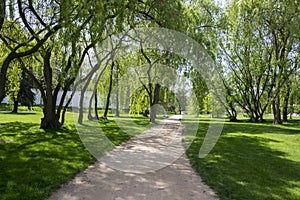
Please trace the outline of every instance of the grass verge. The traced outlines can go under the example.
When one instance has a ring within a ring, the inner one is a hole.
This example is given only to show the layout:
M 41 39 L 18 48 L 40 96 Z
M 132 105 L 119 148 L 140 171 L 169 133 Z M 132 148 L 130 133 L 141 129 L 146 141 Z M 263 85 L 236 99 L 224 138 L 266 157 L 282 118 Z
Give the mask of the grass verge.
M 24 112 L 15 114 L 0 112 L 0 139 L 5 140 L 7 143 L 0 142 L 0 200 L 8 200 L 23 199 L 21 200 L 43 199 L 47 197 L 62 184 L 73 178 L 76 174 L 84 169 L 89 165 L 95 162 L 95 158 L 90 154 L 83 144 L 72 121 L 72 117 L 70 113 L 67 116 L 67 120 L 66 124 L 62 129 L 54 130 L 43 130 L 39 129 L 39 123 L 42 116 L 42 112 Z M 118 128 L 116 121 L 128 121 L 128 118 L 124 117 L 113 120 L 109 120 L 105 122 L 100 122 L 104 132 L 111 142 L 117 145 L 129 139 L 130 135 Z M 140 124 L 147 125 L 149 119 L 145 118 L 138 117 L 134 118 L 135 123 Z M 142 126 L 136 132 L 143 130 Z
M 197 156 L 209 125 L 208 119 L 200 121 L 198 131 L 196 137 L 187 136 L 186 140 L 194 140 L 187 150 L 187 154 L 193 167 L 200 175 L 205 182 L 215 190 L 218 196 L 222 199 L 237 199 L 239 200 L 250 199 L 254 200 L 259 199 L 270 199 L 283 200 L 288 199 L 293 200 L 300 199 L 300 120 L 293 120 L 282 125 L 273 125 L 271 121 L 266 123 L 258 124 L 244 122 L 236 123 L 226 122 L 221 136 L 212 151 L 205 158 L 201 159 Z M 184 123 L 196 123 L 191 119 Z

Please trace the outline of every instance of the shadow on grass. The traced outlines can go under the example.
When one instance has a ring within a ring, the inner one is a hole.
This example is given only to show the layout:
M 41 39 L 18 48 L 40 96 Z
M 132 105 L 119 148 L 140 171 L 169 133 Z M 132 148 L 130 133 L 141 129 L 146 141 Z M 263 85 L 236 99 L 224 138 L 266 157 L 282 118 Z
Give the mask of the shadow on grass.
M 98 159 L 99 159 L 104 155 L 113 149 L 114 147 L 123 143 L 130 139 L 133 136 L 124 129 L 127 127 L 127 123 L 132 124 L 129 120 L 123 118 L 118 120 L 122 120 L 123 127 L 121 129 L 115 120 L 95 121 L 86 121 L 81 125 L 77 125 L 76 127 L 79 133 L 80 139 L 91 154 Z M 131 125 L 131 129 L 135 129 Z
M 207 122 L 201 122 L 199 128 L 198 135 L 187 150 L 187 154 L 195 170 L 199 173 L 203 180 L 215 190 L 221 199 L 296 199 L 300 199 L 300 163 L 286 158 L 288 155 L 284 152 L 268 147 L 268 143 L 281 143 L 275 139 L 261 137 L 259 133 L 271 132 L 275 134 L 279 133 L 286 134 L 299 134 L 299 129 L 298 131 L 275 126 L 273 127 L 259 125 L 248 123 L 226 123 L 224 127 L 223 132 L 217 144 L 209 155 L 202 159 L 198 157 L 199 150 L 208 127 Z M 236 134 L 239 133 L 248 133 L 249 131 L 250 135 Z M 251 133 L 259 135 L 251 135 Z
M 229 133 L 239 133 L 244 132 L 242 133 L 257 134 L 263 134 L 267 133 L 276 134 L 280 134 L 295 135 L 300 134 L 299 128 L 299 121 L 296 121 L 291 123 L 280 125 L 274 125 L 271 123 L 252 123 L 238 122 L 239 123 L 230 122 L 226 123 L 226 127 L 225 125 L 223 131 L 224 134 Z
M 13 136 L 17 134 L 14 132 L 25 131 L 33 127 L 35 127 L 39 125 L 35 123 L 31 123 L 13 122 L 8 122 L 6 123 L 0 123 L 0 128 L 1 126 L 0 133 L 0 137 L 3 136 Z
M 63 128 L 55 130 L 45 130 L 39 129 L 39 123 L 32 123 L 32 121 L 38 121 L 43 113 L 39 113 L 32 115 L 23 115 L 3 114 L 2 123 L 0 123 L 0 138 L 10 143 L 0 143 L 0 200 L 15 199 L 44 199 L 62 184 L 70 180 L 80 171 L 81 171 L 96 160 L 87 150 L 82 142 L 86 142 L 93 146 L 98 150 L 99 144 L 96 142 L 100 140 L 100 146 L 103 150 L 112 150 L 109 148 L 120 144 L 129 139 L 135 134 L 140 133 L 142 129 L 145 129 L 148 120 L 140 117 L 133 118 L 135 124 L 140 124 L 140 126 L 131 126 L 127 119 L 119 119 L 125 121 L 123 128 L 127 127 L 131 134 L 118 127 L 116 121 L 110 120 L 101 122 L 95 121 L 96 125 L 101 129 L 102 137 L 99 137 L 99 133 L 95 126 L 87 125 L 81 126 L 83 135 L 78 134 L 80 130 L 74 125 L 67 125 Z M 110 143 L 106 143 L 107 139 Z
M 3 114 L 8 115 L 13 115 L 11 116 L 15 115 L 17 116 L 20 115 L 34 115 L 38 114 L 34 112 L 29 112 L 21 111 L 17 113 L 9 112 L 2 112 Z
M 109 122 L 104 125 L 102 124 L 100 124 L 100 126 L 108 139 L 115 145 L 118 145 L 130 139 L 131 137 L 131 136 L 122 131 L 118 126 L 115 121 L 111 120 Z
M 72 178 L 77 173 L 90 164 L 94 162 L 94 158 L 86 151 L 79 138 L 74 127 L 70 126 L 60 130 L 43 130 L 39 129 L 39 124 L 32 123 L 10 122 L 11 123 L 0 124 L 0 138 L 4 137 L 12 142 L 0 145 L 0 199 L 43 199 L 51 194 L 51 192 L 65 182 Z

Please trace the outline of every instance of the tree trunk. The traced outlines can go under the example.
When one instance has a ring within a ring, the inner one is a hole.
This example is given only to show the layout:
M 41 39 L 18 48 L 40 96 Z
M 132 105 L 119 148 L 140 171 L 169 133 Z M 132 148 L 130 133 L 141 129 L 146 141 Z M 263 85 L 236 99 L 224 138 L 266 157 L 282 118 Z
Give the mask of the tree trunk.
M 230 110 L 231 110 L 229 118 L 230 118 L 230 122 L 237 122 L 238 121 L 237 118 L 237 113 L 235 109 L 236 108 L 231 107 Z
M 273 123 L 276 124 L 280 124 L 282 123 L 281 119 L 280 106 L 280 95 L 279 95 L 275 98 L 276 99 L 272 101 L 273 112 L 274 118 Z
M 157 107 L 158 107 L 159 99 L 160 87 L 161 87 L 159 84 L 155 84 L 154 94 L 153 101 L 151 104 L 150 113 L 150 122 L 152 123 L 156 123 Z
M 92 115 L 92 105 L 93 97 L 92 95 L 89 102 L 88 115 L 88 120 L 93 120 L 94 117 Z
M 286 122 L 288 121 L 288 103 L 290 95 L 290 88 L 288 83 L 287 85 L 287 90 L 284 98 L 283 107 L 283 113 L 282 111 L 283 117 L 283 121 Z
M 13 98 L 13 104 L 14 102 L 12 113 L 18 113 L 18 99 L 14 97 Z
M 85 84 L 82 90 L 81 89 L 79 104 L 79 111 L 78 111 L 79 113 L 77 122 L 80 124 L 82 124 L 83 120 L 84 106 L 83 104 L 85 93 L 91 80 L 93 74 L 91 75 L 89 75 L 89 76 L 86 83 Z
M 116 117 L 120 117 L 120 111 L 119 108 L 120 110 L 119 105 L 119 96 L 118 91 L 117 89 L 116 98 Z
M 51 49 L 48 49 L 44 57 L 44 70 L 45 83 L 46 91 L 46 98 L 44 103 L 43 101 L 44 106 L 43 110 L 44 116 L 41 120 L 41 123 L 40 128 L 42 129 L 55 128 L 59 128 L 63 125 L 59 122 L 60 113 L 59 112 L 57 116 L 56 113 L 56 106 L 57 94 L 56 92 L 52 92 L 53 85 L 52 78 L 52 69 L 50 63 L 51 53 Z
M 97 88 L 95 92 L 95 98 L 94 96 L 95 100 L 94 105 L 95 119 L 99 120 L 98 111 L 98 105 L 97 92 Z
M 90 120 L 95 119 L 99 120 L 99 118 L 97 108 L 97 101 L 98 103 L 97 96 L 97 87 L 99 83 L 100 79 L 102 76 L 105 70 L 107 65 L 101 70 L 101 71 L 97 78 L 94 88 L 93 93 L 90 99 L 89 106 L 88 119 Z M 94 107 L 95 117 L 92 117 L 92 100 L 94 96 Z M 82 105 L 81 103 L 80 105 Z
M 116 74 L 116 115 L 115 113 L 116 117 L 120 117 L 119 104 L 119 86 L 118 75 L 118 71 Z
M 157 106 L 159 105 L 155 104 L 151 106 L 150 111 L 150 122 L 152 123 L 156 123 Z
M 2 1 L 0 5 L 0 30 L 1 30 L 4 23 L 5 18 L 5 14 L 6 8 L 5 10 L 6 6 L 6 0 L 2 0 Z
M 40 128 L 43 129 L 59 128 L 63 125 L 59 122 L 59 118 L 56 117 L 55 108 L 55 106 L 48 104 L 50 105 L 45 105 L 45 108 L 43 109 L 44 117 L 41 119 L 41 123 Z
M 6 71 L 8 70 L 3 71 L 1 67 L 0 76 L 0 103 L 1 103 L 5 96 L 5 92 L 6 76 Z M 5 17 L 5 12 L 6 8 L 5 10 L 6 5 L 5 0 L 2 0 L 2 1 L 0 5 L 0 32 L 2 28 L 4 23 Z
M 11 52 L 4 61 L 1 68 L 0 75 L 0 101 L 1 103 L 3 99 L 4 99 L 6 91 L 7 77 L 7 72 L 9 65 L 14 58 L 13 54 Z
M 102 117 L 103 119 L 107 119 L 108 111 L 109 109 L 110 99 L 112 88 L 113 76 L 114 62 L 112 62 L 110 73 L 110 76 L 109 89 L 106 101 L 106 104 L 104 113 Z

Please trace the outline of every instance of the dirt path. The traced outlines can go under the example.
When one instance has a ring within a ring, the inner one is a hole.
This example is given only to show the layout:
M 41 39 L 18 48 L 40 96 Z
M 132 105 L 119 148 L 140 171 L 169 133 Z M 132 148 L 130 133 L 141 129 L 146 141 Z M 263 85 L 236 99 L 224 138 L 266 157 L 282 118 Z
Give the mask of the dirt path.
M 67 184 L 63 186 L 47 200 L 99 200 L 182 200 L 190 200 L 217 199 L 213 191 L 206 185 L 201 180 L 191 167 L 182 147 L 181 140 L 182 125 L 178 119 L 181 116 L 173 116 L 173 117 L 162 121 L 158 126 L 152 128 L 133 138 L 124 144 L 116 148 L 93 165 L 89 166 L 86 170 L 80 173 L 71 181 Z

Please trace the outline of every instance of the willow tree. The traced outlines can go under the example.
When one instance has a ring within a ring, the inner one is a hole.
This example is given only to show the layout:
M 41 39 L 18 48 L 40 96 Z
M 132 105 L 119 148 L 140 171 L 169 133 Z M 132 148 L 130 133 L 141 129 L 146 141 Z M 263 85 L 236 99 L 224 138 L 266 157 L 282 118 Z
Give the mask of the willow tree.
M 220 45 L 223 56 L 223 63 L 225 63 L 232 78 L 232 94 L 235 100 L 244 110 L 248 115 L 252 121 L 264 121 L 263 116 L 271 101 L 273 102 L 274 118 L 274 123 L 281 123 L 279 110 L 277 108 L 280 103 L 279 98 L 280 91 L 290 74 L 295 70 L 296 64 L 288 60 L 296 55 L 294 53 L 296 47 L 294 41 L 295 34 L 293 34 L 297 17 L 297 11 L 298 7 L 296 2 L 278 1 L 275 2 L 271 1 L 250 1 L 239 0 L 231 2 L 225 13 L 227 25 L 221 36 Z M 291 26 L 286 26 L 287 22 L 290 22 Z
M 5 9 L 6 8 L 10 8 L 10 15 L 8 19 L 4 18 L 4 24 L 7 19 L 15 22 L 13 23 L 18 23 L 23 31 L 27 33 L 27 37 L 22 37 L 15 40 L 12 38 L 13 34 L 8 32 L 7 31 L 7 27 L 2 27 L 0 37 L 1 41 L 5 44 L 10 51 L 8 55 L 4 58 L 1 66 L 0 75 L 0 100 L 2 101 L 5 96 L 5 90 L 7 78 L 7 71 L 10 65 L 13 60 L 22 58 L 30 55 L 38 51 L 51 36 L 55 33 L 62 27 L 61 22 L 64 20 L 59 16 L 58 11 L 60 8 L 60 4 L 52 2 L 34 2 L 31 0 L 27 1 L 17 0 L 16 1 L 12 1 L 8 2 L 12 5 L 6 5 Z
M 281 104 L 280 99 L 281 91 L 291 75 L 295 72 L 299 65 L 299 58 L 300 46 L 299 48 L 300 36 L 299 28 L 300 12 L 299 8 L 300 6 L 300 1 L 295 1 L 289 0 L 285 1 L 269 1 L 263 6 L 262 10 L 263 12 L 259 14 L 263 20 L 265 24 L 264 28 L 265 28 L 267 36 L 265 37 L 270 41 L 270 45 L 272 45 L 273 50 L 272 54 L 273 58 L 273 66 L 274 92 L 272 101 L 272 105 L 274 118 L 274 123 L 279 125 L 282 121 L 281 116 Z M 288 113 L 284 113 L 285 115 Z
M 188 1 L 185 5 L 185 10 L 187 17 L 185 20 L 185 32 L 188 36 L 192 38 L 200 44 L 210 56 L 213 61 L 217 64 L 216 54 L 218 54 L 217 50 L 218 40 L 219 35 L 218 34 L 221 25 L 220 15 L 221 17 L 221 8 L 213 1 Z M 187 68 L 185 67 L 188 63 L 183 64 L 184 69 L 180 69 L 186 73 L 184 74 L 192 80 L 193 89 L 195 96 L 196 104 L 199 108 L 194 108 L 199 114 L 204 108 L 204 100 L 210 92 L 208 88 L 202 75 L 198 71 L 194 69 L 194 65 Z M 226 107 L 225 102 L 222 102 L 225 107 Z M 200 65 L 195 67 L 201 67 Z M 221 98 L 218 99 L 221 100 Z
M 12 4 L 16 3 L 17 7 L 8 5 L 12 9 L 10 19 L 20 24 L 21 29 L 27 34 L 28 37 L 13 39 L 11 31 L 6 34 L 1 30 L 1 39 L 10 51 L 8 55 L 3 60 L 0 76 L 0 98 L 3 99 L 5 92 L 5 88 L 7 77 L 7 70 L 11 62 L 16 59 L 20 62 L 23 69 L 32 79 L 39 90 L 43 99 L 44 113 L 41 124 L 41 128 L 54 128 L 61 127 L 64 122 L 64 115 L 67 105 L 64 101 L 68 90 L 73 83 L 89 49 L 93 47 L 97 41 L 103 37 L 103 26 L 106 26 L 106 20 L 115 18 L 117 13 L 109 12 L 115 9 L 114 5 L 118 2 L 109 2 L 106 7 L 100 2 L 65 1 L 61 2 L 57 1 L 48 1 L 44 2 L 28 0 L 28 1 L 17 0 L 9 2 Z M 35 61 L 40 64 L 42 73 L 38 74 L 23 63 L 22 58 L 34 54 Z M 94 34 L 87 42 L 83 42 L 83 38 L 87 37 L 87 32 L 91 32 Z M 60 102 L 57 102 L 58 91 L 63 90 L 63 94 Z M 62 110 L 65 105 L 64 112 Z
M 128 31 L 133 28 L 138 27 L 162 27 L 176 29 L 180 26 L 180 20 L 174 17 L 177 13 L 177 16 L 181 15 L 181 9 L 182 1 L 174 1 L 168 0 L 166 1 L 129 1 L 125 2 L 117 1 L 113 1 L 106 4 L 108 5 L 103 7 L 106 9 L 104 13 L 111 13 L 115 16 L 104 28 L 101 32 L 106 34 L 103 35 L 109 36 L 113 35 L 119 32 L 124 32 Z M 80 104 L 78 123 L 82 123 L 83 119 L 83 98 L 84 94 L 92 80 L 92 76 L 100 69 L 101 63 L 97 63 L 100 64 L 95 68 L 87 75 L 83 88 L 81 95 Z M 97 61 L 102 60 L 100 57 Z M 100 52 L 96 53 L 101 55 Z M 107 87 L 109 91 L 110 87 Z

